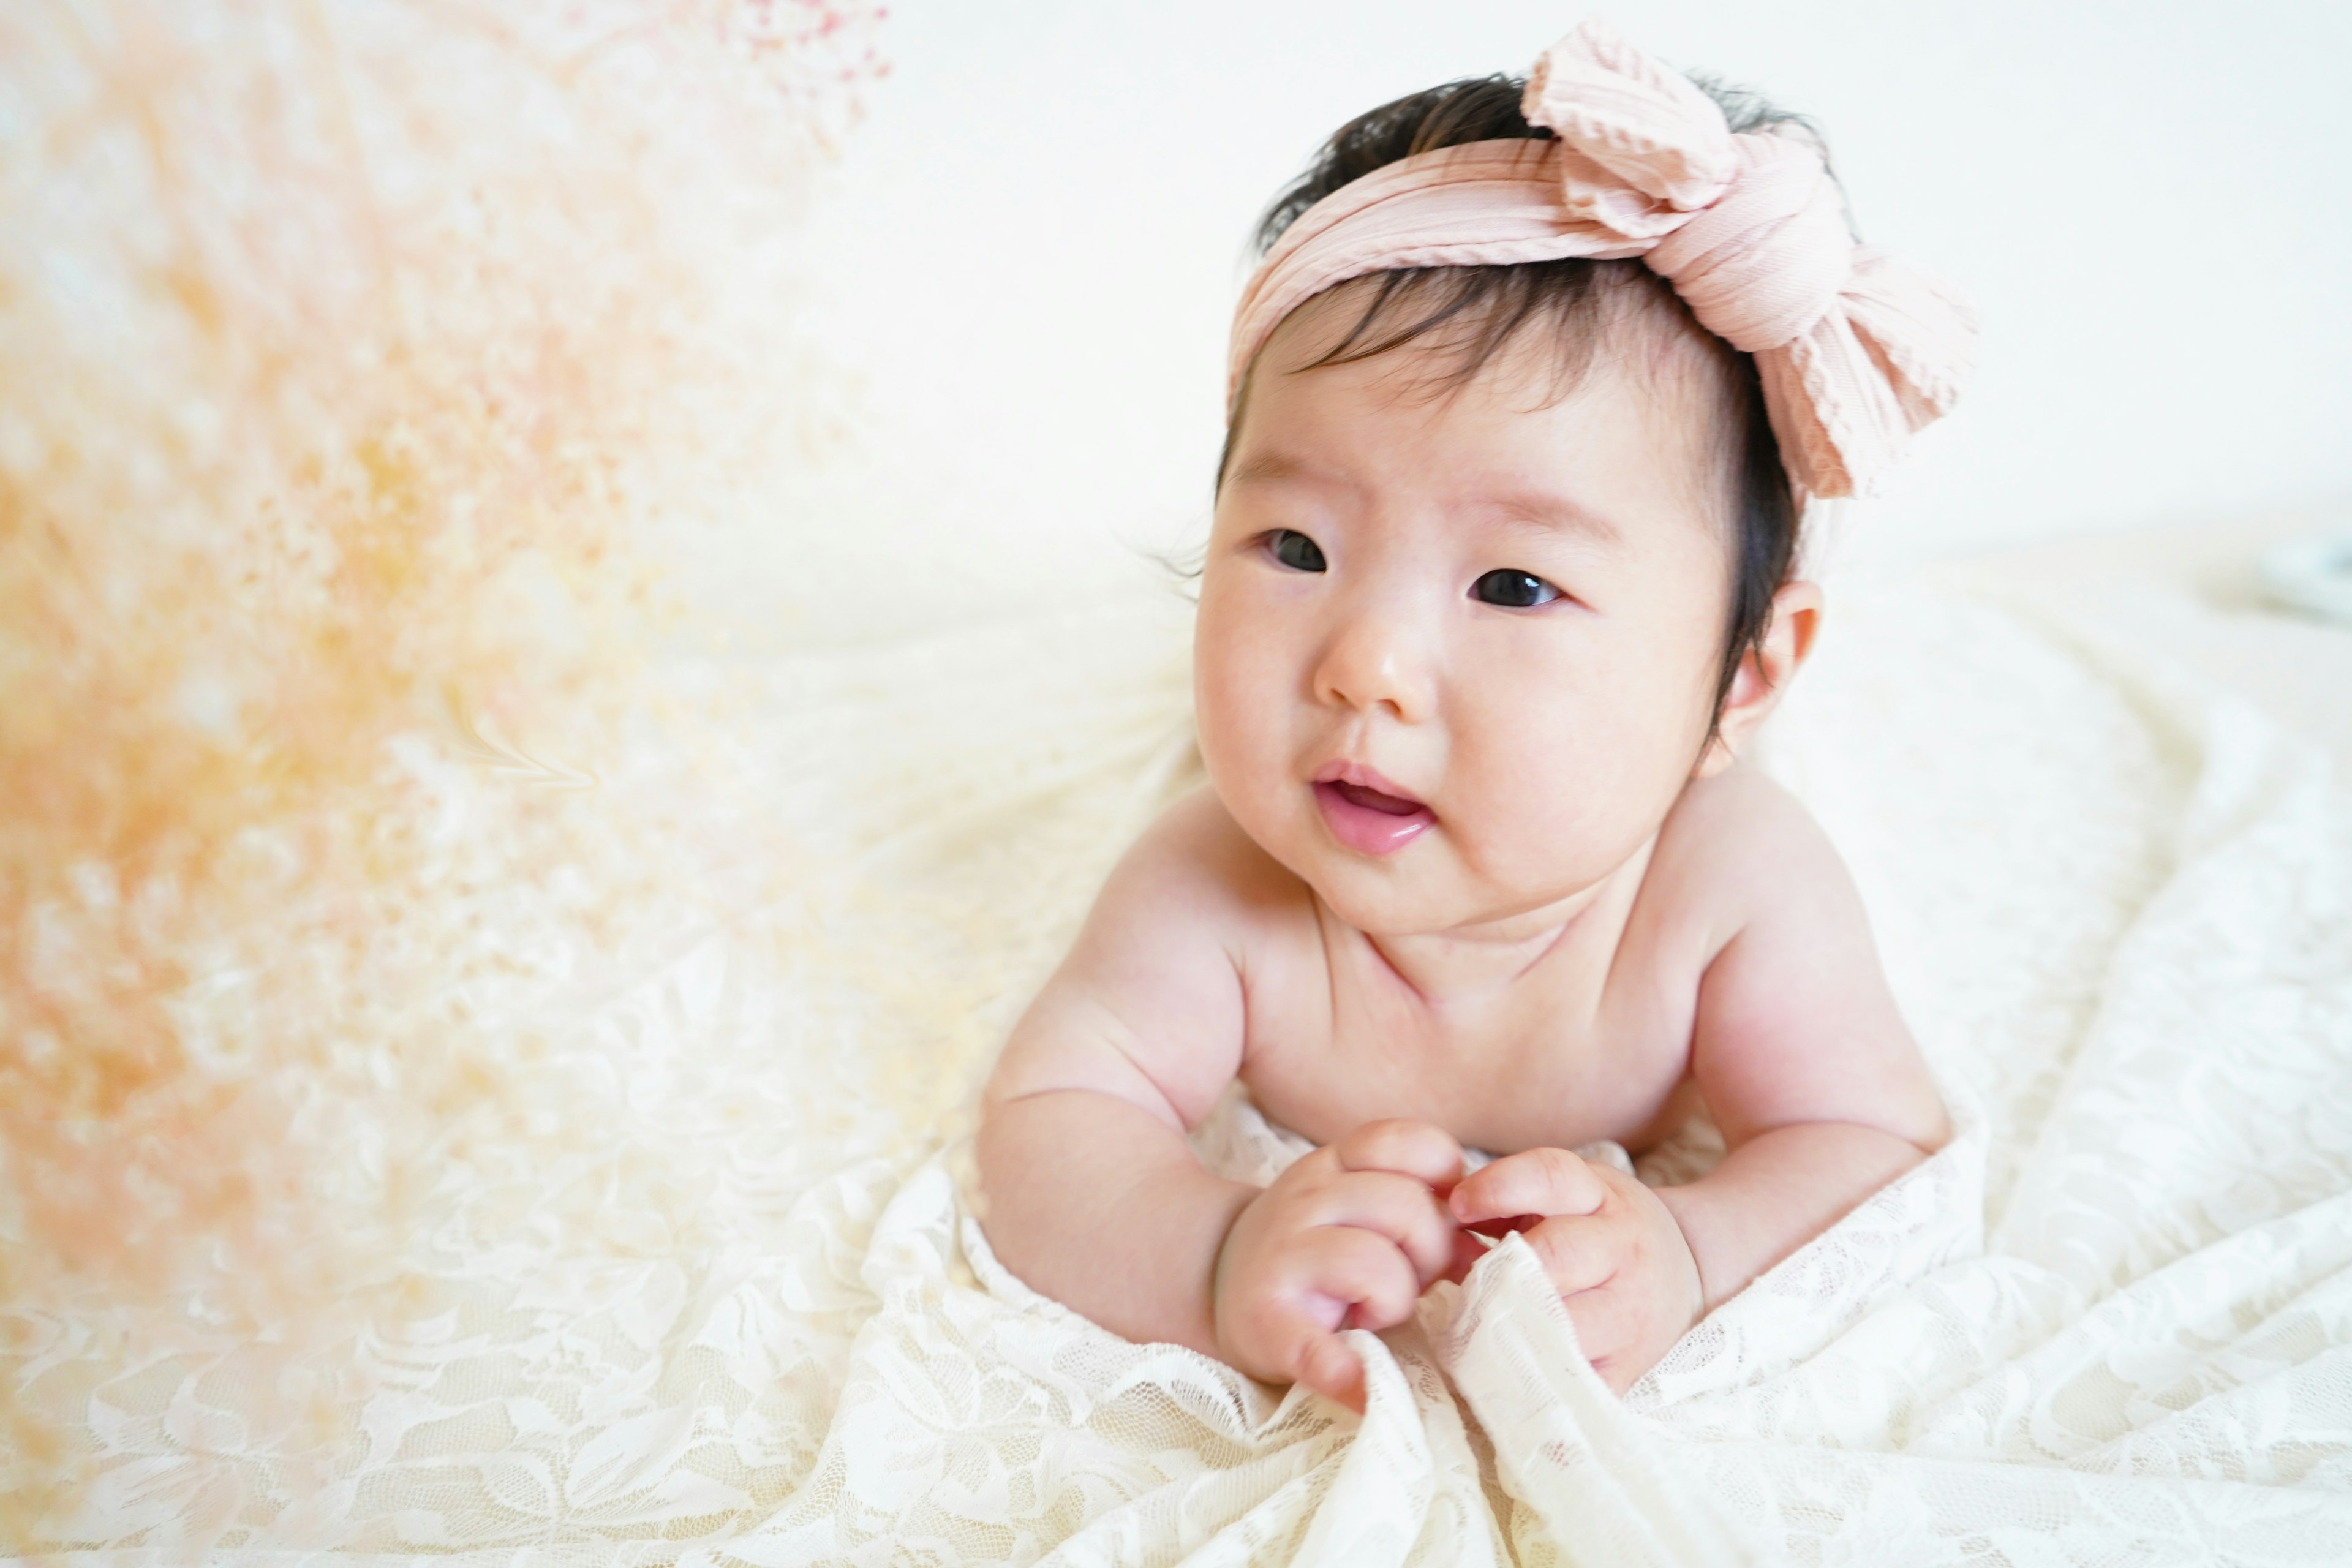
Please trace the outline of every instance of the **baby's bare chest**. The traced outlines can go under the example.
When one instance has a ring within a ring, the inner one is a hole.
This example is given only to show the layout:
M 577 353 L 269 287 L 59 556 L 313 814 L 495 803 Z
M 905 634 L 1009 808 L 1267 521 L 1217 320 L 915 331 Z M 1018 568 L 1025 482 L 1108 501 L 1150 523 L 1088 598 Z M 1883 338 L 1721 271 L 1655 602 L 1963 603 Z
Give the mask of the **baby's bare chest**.
M 1678 1127 L 1696 1105 L 1687 1071 L 1699 975 L 1681 973 L 1666 953 L 1629 953 L 1600 991 L 1573 995 L 1538 982 L 1465 1005 L 1433 1007 L 1381 974 L 1358 973 L 1327 954 L 1300 954 L 1294 963 L 1267 967 L 1252 988 L 1242 1079 L 1266 1115 L 1319 1142 L 1332 1142 L 1367 1121 L 1398 1117 L 1436 1122 L 1466 1145 L 1501 1153 L 1538 1146 L 1570 1147 L 1603 1138 L 1643 1148 Z

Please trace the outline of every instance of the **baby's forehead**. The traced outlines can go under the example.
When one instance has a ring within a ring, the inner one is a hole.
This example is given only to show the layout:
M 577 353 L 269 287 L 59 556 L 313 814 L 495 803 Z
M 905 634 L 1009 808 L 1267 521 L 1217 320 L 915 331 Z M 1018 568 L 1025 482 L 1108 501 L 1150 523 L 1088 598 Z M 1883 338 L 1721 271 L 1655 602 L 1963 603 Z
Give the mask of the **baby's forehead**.
M 1690 402 L 1718 395 L 1742 356 L 1699 323 L 1669 285 L 1638 262 L 1573 262 L 1486 268 L 1437 268 L 1365 275 L 1311 298 L 1279 323 L 1258 361 L 1288 370 L 1358 360 L 1395 359 L 1404 378 L 1444 391 L 1491 377 L 1552 401 L 1571 395 L 1590 379 L 1621 382 L 1618 389 Z
M 1344 284 L 1306 303 L 1278 328 L 1243 384 L 1220 482 L 1300 478 L 1339 465 L 1423 485 L 1454 479 L 1459 488 L 1540 489 L 1623 489 L 1644 476 L 1601 470 L 1640 468 L 1709 519 L 1722 521 L 1738 449 L 1739 356 L 1697 325 L 1669 290 L 1619 283 L 1565 302 L 1492 295 L 1458 302 L 1436 289 L 1386 287 L 1379 275 Z M 1447 305 L 1460 306 L 1423 330 L 1412 331 Z

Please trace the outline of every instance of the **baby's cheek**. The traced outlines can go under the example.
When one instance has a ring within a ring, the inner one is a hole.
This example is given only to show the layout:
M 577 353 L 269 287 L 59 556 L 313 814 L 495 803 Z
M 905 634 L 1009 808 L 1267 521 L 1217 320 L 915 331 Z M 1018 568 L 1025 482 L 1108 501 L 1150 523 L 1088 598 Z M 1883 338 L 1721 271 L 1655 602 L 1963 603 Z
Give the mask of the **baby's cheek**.
M 1262 785 L 1268 769 L 1276 716 L 1262 680 L 1230 662 L 1203 668 L 1195 684 L 1196 729 L 1204 763 L 1222 794 L 1250 793 L 1254 785 Z
M 1612 870 L 1645 838 L 1678 794 L 1696 757 L 1698 735 L 1680 703 L 1669 704 L 1643 679 L 1605 667 L 1594 670 L 1530 669 L 1488 700 L 1474 699 L 1475 724 L 1457 727 L 1456 755 L 1498 828 L 1508 828 L 1515 853 L 1524 856 L 1529 845 L 1544 845 L 1550 874 L 1580 879 Z
M 1219 657 L 1216 649 L 1203 647 L 1196 655 L 1195 707 L 1196 734 L 1206 771 L 1221 801 L 1246 834 L 1280 858 L 1278 843 L 1286 823 L 1286 790 L 1294 763 L 1285 725 L 1289 712 L 1265 668 L 1244 657 Z
M 1659 814 L 1639 808 L 1644 793 L 1630 787 L 1624 765 L 1612 762 L 1612 747 L 1599 743 L 1567 756 L 1533 759 L 1518 768 L 1503 762 L 1479 771 L 1486 776 L 1479 786 L 1454 793 L 1457 803 L 1479 802 L 1474 822 L 1455 818 L 1456 833 L 1472 840 L 1474 857 L 1486 873 L 1535 894 L 1552 895 L 1585 886 L 1615 869 L 1636 848 Z
M 1265 706 L 1263 671 L 1254 668 L 1237 637 L 1229 629 L 1230 616 L 1205 598 L 1194 641 L 1194 696 L 1196 726 L 1203 755 L 1213 774 L 1245 764 L 1262 743 L 1255 731 L 1263 722 Z

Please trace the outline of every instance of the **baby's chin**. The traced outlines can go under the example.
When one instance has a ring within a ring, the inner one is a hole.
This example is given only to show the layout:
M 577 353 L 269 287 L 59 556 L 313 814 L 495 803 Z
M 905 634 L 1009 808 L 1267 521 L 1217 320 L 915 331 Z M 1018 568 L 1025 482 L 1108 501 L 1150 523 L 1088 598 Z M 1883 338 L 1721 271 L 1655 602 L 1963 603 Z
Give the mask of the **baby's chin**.
M 1437 934 L 1508 919 L 1545 901 L 1518 892 L 1479 887 L 1444 850 L 1444 843 L 1433 832 L 1390 858 L 1374 858 L 1325 844 L 1306 846 L 1297 857 L 1278 855 L 1336 917 L 1349 926 L 1373 937 L 1403 937 Z
M 1237 824 L 1266 853 L 1306 884 L 1339 921 L 1370 936 L 1400 938 L 1459 931 L 1514 919 L 1575 894 L 1582 882 L 1566 868 L 1539 887 L 1501 883 L 1465 859 L 1443 820 L 1389 855 L 1369 854 L 1339 843 L 1311 805 L 1302 807 L 1286 794 L 1279 798 L 1262 795 L 1225 805 Z M 1508 858 L 1524 870 L 1527 857 L 1516 854 Z

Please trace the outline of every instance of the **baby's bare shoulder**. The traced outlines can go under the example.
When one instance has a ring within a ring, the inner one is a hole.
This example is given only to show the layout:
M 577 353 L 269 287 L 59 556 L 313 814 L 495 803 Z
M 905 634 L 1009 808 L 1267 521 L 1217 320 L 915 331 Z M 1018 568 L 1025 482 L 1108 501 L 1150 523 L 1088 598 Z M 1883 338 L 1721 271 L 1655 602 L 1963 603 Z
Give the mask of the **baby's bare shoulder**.
M 1801 803 L 1760 771 L 1743 763 L 1688 785 L 1662 826 L 1649 879 L 1686 910 L 1704 916 L 1719 947 L 1758 919 L 1767 920 L 1814 896 L 1850 893 L 1850 878 L 1831 840 Z
M 1153 922 L 1203 921 L 1223 929 L 1232 941 L 1244 941 L 1265 923 L 1291 918 L 1308 907 L 1305 886 L 1242 830 L 1212 789 L 1203 785 L 1173 803 L 1131 847 L 1106 886 L 1098 908 L 1132 909 L 1133 916 Z
M 1131 846 L 1106 881 L 1073 947 L 1016 1026 L 990 1089 L 996 1099 L 1076 1087 L 1113 1092 L 1188 1127 L 1207 1110 L 1238 1070 L 1245 1027 L 1244 983 L 1254 951 L 1306 906 L 1303 886 L 1242 832 L 1205 788 L 1175 803 Z
M 1928 1149 L 1938 1145 L 1948 1131 L 1941 1102 L 1888 986 L 1859 890 L 1829 837 L 1795 797 L 1753 769 L 1736 767 L 1690 787 L 1660 839 L 1658 859 L 1692 900 L 1705 900 L 1714 922 L 1693 1041 L 1693 1068 L 1716 1119 L 1733 1146 L 1763 1128 L 1800 1121 L 1841 1121 L 1879 1127 Z

